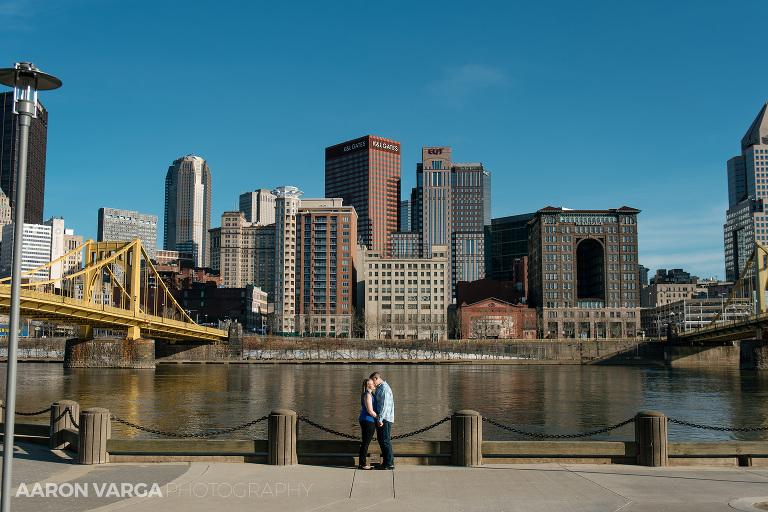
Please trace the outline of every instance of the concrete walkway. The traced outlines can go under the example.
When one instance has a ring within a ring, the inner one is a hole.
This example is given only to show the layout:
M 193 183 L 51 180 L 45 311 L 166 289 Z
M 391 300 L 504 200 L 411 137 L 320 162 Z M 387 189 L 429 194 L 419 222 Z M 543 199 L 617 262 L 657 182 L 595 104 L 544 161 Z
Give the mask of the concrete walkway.
M 768 501 L 768 468 L 700 467 L 652 468 L 623 465 L 548 464 L 490 465 L 474 468 L 443 466 L 399 466 L 393 471 L 361 471 L 350 468 L 299 465 L 278 467 L 258 464 L 208 463 L 77 465 L 68 452 L 51 452 L 42 446 L 18 442 L 14 456 L 12 509 L 16 511 L 139 511 L 186 512 L 220 510 L 321 511 L 496 511 L 630 512 L 759 510 L 753 504 Z

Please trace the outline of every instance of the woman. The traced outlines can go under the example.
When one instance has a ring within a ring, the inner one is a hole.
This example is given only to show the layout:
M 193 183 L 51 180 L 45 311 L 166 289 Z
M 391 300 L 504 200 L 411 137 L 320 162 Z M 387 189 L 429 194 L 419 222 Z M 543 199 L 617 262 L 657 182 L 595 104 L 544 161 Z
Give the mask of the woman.
M 368 449 L 376 429 L 375 423 L 377 416 L 376 412 L 374 392 L 375 388 L 373 381 L 370 379 L 364 379 L 362 385 L 361 401 L 362 409 L 359 417 L 359 421 L 362 432 L 362 440 L 359 455 L 359 464 L 358 469 L 365 470 L 372 470 L 372 466 L 367 465 L 367 459 Z

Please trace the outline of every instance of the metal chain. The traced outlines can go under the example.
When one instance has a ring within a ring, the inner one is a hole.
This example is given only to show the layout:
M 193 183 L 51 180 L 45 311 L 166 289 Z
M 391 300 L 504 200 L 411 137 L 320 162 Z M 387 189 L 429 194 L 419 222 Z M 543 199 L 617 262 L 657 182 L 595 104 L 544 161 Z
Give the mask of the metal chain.
M 361 436 L 356 436 L 340 432 L 321 425 L 314 422 L 303 416 L 299 415 L 298 419 L 312 426 L 331 434 L 350 439 L 356 440 L 360 440 Z M 447 417 L 426 427 L 420 429 L 412 432 L 391 437 L 390 440 L 396 440 L 416 435 L 422 433 L 438 426 L 446 421 L 450 420 L 451 416 L 447 416 Z
M 53 419 L 53 421 L 54 423 L 59 421 L 65 417 L 66 415 L 67 417 L 68 409 L 69 408 L 65 408 L 59 415 L 59 416 Z
M 635 418 L 631 418 L 615 425 L 602 429 L 583 433 L 573 434 L 543 434 L 523 431 L 497 422 L 487 417 L 483 417 L 483 421 L 487 422 L 493 425 L 506 430 L 519 434 L 533 437 L 553 439 L 560 438 L 579 438 L 592 436 L 608 432 L 626 425 L 635 421 Z
M 191 434 L 176 433 L 143 427 L 141 426 L 122 419 L 113 414 L 112 413 L 111 419 L 128 426 L 146 432 L 159 435 L 181 438 L 201 438 L 228 433 L 243 429 L 258 423 L 267 419 L 269 416 L 264 416 L 255 420 L 243 424 L 235 427 Z
M 24 416 L 33 416 L 37 415 L 44 414 L 51 411 L 52 407 L 47 407 L 49 408 L 40 411 L 27 413 L 23 412 L 15 411 L 15 415 Z M 6 408 L 4 405 L 0 405 L 0 406 L 4 411 Z
M 314 427 L 324 431 L 331 434 L 350 439 L 356 440 L 360 440 L 362 437 L 343 433 L 323 426 L 314 422 L 303 416 L 297 414 L 297 419 L 302 421 Z
M 391 437 L 391 440 L 401 439 L 419 434 L 425 432 L 442 424 L 451 419 L 451 416 L 448 416 L 443 419 L 428 426 L 410 433 L 400 435 Z
M 68 412 L 70 420 L 72 424 L 75 428 L 79 430 L 79 428 L 80 428 L 73 415 L 72 409 L 69 407 L 67 407 L 66 410 Z
M 681 425 L 703 429 L 713 430 L 717 431 L 740 432 L 763 431 L 768 431 L 768 427 L 735 428 L 721 427 L 709 426 L 703 425 L 677 420 L 670 418 L 666 418 L 669 422 Z

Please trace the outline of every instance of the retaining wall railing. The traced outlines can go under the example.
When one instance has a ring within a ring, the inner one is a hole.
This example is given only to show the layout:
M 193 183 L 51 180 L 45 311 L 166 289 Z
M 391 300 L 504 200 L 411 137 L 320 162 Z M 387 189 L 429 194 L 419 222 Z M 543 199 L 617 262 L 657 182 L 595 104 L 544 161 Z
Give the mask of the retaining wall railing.
M 768 427 L 734 428 L 702 425 L 669 418 L 657 411 L 643 411 L 626 420 L 605 428 L 574 434 L 550 434 L 525 431 L 469 410 L 462 410 L 413 432 L 392 436 L 393 451 L 398 464 L 451 464 L 461 466 L 476 466 L 484 463 L 563 462 L 619 463 L 654 466 L 705 464 L 721 465 L 768 466 L 768 441 L 670 442 L 667 435 L 668 423 L 694 428 L 733 432 L 749 432 L 768 431 Z M 282 465 L 302 463 L 356 465 L 360 445 L 358 436 L 330 429 L 290 410 L 278 409 L 267 415 L 234 427 L 191 433 L 170 432 L 139 425 L 123 419 L 102 408 L 80 409 L 76 401 L 62 400 L 43 410 L 29 413 L 17 412 L 18 417 L 50 413 L 49 425 L 17 424 L 15 431 L 17 438 L 47 443 L 51 449 L 66 449 L 77 452 L 79 464 L 99 464 L 104 462 L 207 460 L 255 462 Z M 267 440 L 205 439 L 245 429 L 267 421 Z M 172 439 L 113 439 L 110 434 L 113 420 L 133 429 Z M 624 427 L 634 423 L 634 441 L 574 441 Z M 541 439 L 536 441 L 483 441 L 483 424 L 516 434 Z M 405 439 L 430 430 L 449 421 L 451 426 L 450 440 L 416 441 Z M 313 440 L 299 438 L 299 422 L 339 437 L 344 440 Z

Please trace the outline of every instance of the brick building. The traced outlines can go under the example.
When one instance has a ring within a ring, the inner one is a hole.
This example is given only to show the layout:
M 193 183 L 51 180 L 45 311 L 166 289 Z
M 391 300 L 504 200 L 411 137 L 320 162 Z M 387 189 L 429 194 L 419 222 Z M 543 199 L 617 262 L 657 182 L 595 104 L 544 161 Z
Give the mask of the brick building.
M 539 313 L 538 336 L 542 338 L 614 338 L 638 336 L 640 327 L 640 297 L 637 218 L 640 210 L 624 206 L 618 209 L 600 210 L 577 210 L 549 207 L 539 210 L 528 226 L 529 259 L 528 264 L 529 302 Z
M 536 339 L 536 310 L 521 304 L 516 305 L 493 298 L 489 298 L 471 304 L 463 303 L 458 307 L 458 316 L 460 320 L 461 339 Z

